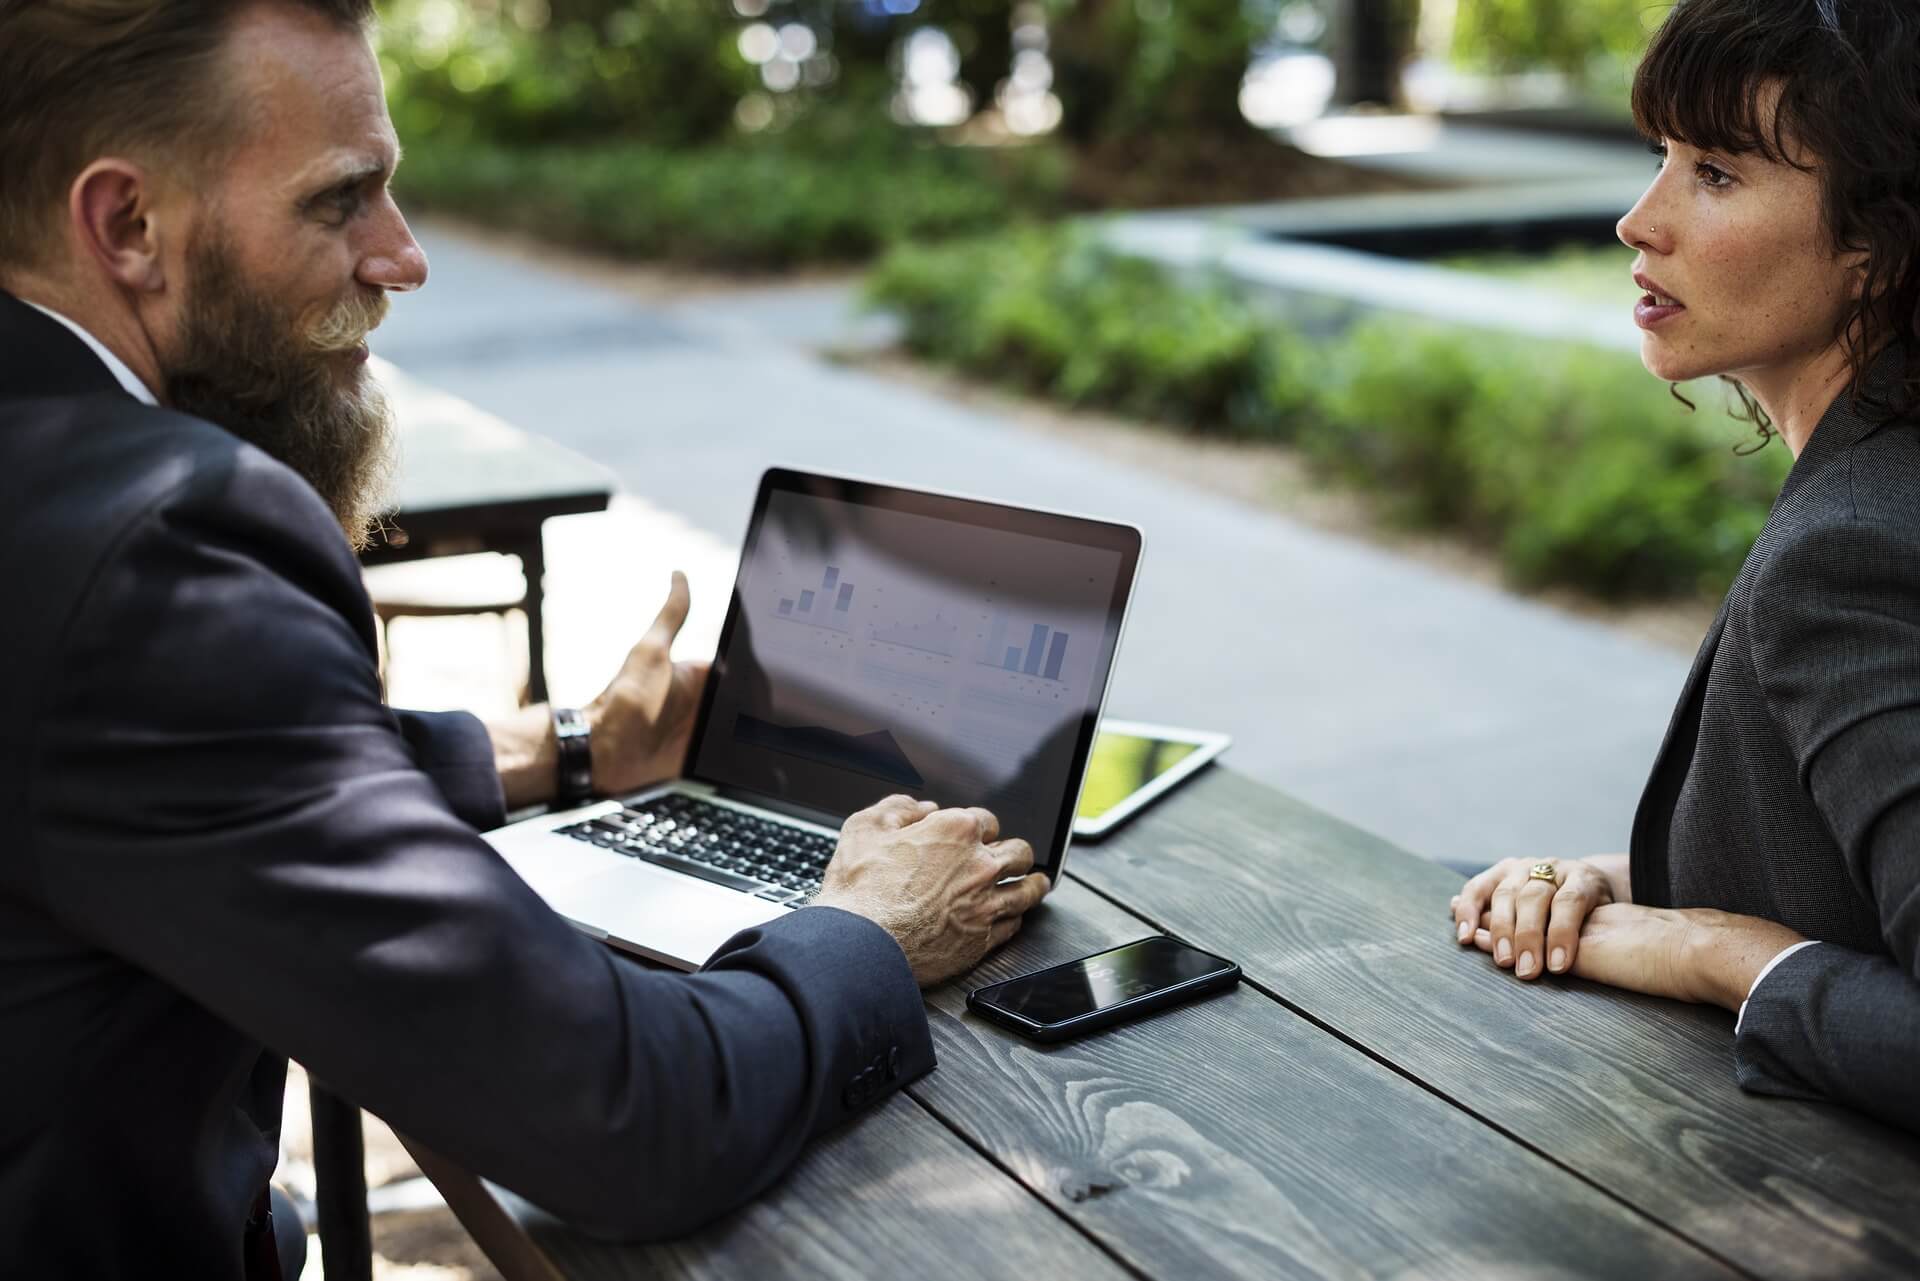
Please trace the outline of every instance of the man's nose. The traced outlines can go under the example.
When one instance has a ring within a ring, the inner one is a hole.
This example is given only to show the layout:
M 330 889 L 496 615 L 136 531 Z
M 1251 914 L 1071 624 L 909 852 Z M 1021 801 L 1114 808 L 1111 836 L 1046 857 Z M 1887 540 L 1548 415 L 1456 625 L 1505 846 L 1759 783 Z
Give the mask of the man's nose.
M 425 284 L 429 273 L 428 259 L 395 206 L 390 211 L 390 219 L 378 240 L 361 259 L 358 277 L 363 284 L 391 292 L 411 292 Z

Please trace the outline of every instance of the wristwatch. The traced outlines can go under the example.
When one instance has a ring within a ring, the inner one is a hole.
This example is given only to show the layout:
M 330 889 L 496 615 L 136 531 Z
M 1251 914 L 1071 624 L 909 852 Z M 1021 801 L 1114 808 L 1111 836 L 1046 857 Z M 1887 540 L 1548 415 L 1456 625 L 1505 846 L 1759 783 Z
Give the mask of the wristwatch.
M 582 710 L 555 706 L 552 711 L 557 752 L 557 780 L 555 804 L 562 808 L 583 803 L 593 797 L 592 763 L 589 724 Z

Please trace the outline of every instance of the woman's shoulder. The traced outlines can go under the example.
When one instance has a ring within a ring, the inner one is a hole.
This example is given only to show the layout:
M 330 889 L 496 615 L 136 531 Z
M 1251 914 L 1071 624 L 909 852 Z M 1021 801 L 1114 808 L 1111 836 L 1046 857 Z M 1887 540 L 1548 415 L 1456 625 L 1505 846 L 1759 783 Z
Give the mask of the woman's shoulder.
M 1815 569 L 1845 551 L 1864 552 L 1876 547 L 1920 548 L 1920 420 L 1897 420 L 1865 433 L 1823 459 L 1818 469 L 1784 492 L 1763 526 L 1740 576 L 1743 586 L 1754 586 L 1783 561 L 1797 572 Z M 1920 586 L 1920 562 L 1912 566 L 1916 584 Z
M 1848 519 L 1876 526 L 1920 530 L 1920 419 L 1899 419 L 1869 433 L 1849 447 L 1846 470 Z
M 1777 510 L 1770 516 L 1737 579 L 1728 606 L 1752 633 L 1791 630 L 1790 621 L 1821 629 L 1832 625 L 1841 614 L 1855 615 L 1854 606 L 1886 621 L 1896 617 L 1920 627 L 1920 424 L 1891 424 L 1850 447 L 1850 456 L 1798 494 L 1791 510 Z

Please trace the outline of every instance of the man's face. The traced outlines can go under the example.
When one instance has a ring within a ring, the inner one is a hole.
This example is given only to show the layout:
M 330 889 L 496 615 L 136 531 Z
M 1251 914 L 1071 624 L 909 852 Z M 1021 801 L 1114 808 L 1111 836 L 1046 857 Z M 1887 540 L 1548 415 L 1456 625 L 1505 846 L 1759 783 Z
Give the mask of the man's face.
M 384 316 L 388 291 L 416 289 L 426 279 L 426 261 L 386 188 L 399 155 L 373 53 L 364 37 L 290 5 L 261 4 L 238 18 L 227 47 L 231 88 L 243 120 L 239 144 L 225 153 L 201 190 L 182 196 L 193 202 L 188 243 L 170 247 L 169 278 L 182 284 L 162 358 L 166 403 L 220 424 L 292 466 L 320 492 L 357 545 L 364 540 L 379 508 L 391 447 L 390 421 L 384 402 L 366 372 L 366 335 Z

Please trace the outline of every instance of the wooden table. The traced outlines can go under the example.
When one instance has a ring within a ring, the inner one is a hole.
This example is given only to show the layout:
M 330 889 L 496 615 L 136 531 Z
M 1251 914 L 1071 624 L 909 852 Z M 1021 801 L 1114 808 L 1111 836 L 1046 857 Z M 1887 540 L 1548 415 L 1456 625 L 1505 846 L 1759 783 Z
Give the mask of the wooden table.
M 820 1141 L 770 1194 L 691 1238 L 651 1248 L 600 1244 L 426 1151 L 414 1151 L 470 1231 L 508 1278 L 820 1277 L 1147 1277 L 1798 1278 L 1920 1277 L 1920 1142 L 1836 1107 L 1746 1096 L 1732 1083 L 1730 1015 L 1559 979 L 1525 986 L 1453 942 L 1446 902 L 1459 877 L 1235 774 L 1215 768 L 1107 843 L 1076 848 L 1064 882 L 1011 945 L 974 974 L 928 995 L 940 1068 L 868 1116 Z M 1058 1048 L 1036 1048 L 965 1012 L 966 989 L 1163 929 L 1241 962 L 1247 981 L 1235 992 Z
M 367 566 L 484 551 L 511 554 L 520 560 L 527 584 L 526 613 L 529 666 L 528 698 L 535 703 L 546 701 L 543 600 L 544 556 L 541 528 L 550 517 L 606 510 L 615 484 L 608 469 L 558 444 L 522 430 L 408 376 L 376 357 L 373 369 L 394 410 L 401 451 L 396 510 L 390 515 L 391 530 L 360 558 Z

